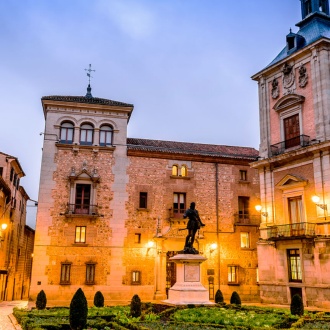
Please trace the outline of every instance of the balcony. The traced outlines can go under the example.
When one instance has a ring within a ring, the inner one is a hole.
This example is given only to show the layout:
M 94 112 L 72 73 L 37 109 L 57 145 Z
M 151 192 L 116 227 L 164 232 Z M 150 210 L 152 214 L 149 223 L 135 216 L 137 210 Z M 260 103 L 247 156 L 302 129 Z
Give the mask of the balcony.
M 287 239 L 291 239 L 295 237 L 307 237 L 316 236 L 316 223 L 300 222 L 302 223 L 297 223 L 281 225 L 273 226 L 260 230 L 262 239 L 267 239 L 276 240 Z
M 256 215 L 242 214 L 234 214 L 234 217 L 235 225 L 257 226 L 259 226 L 261 221 L 261 217 L 260 214 Z
M 98 205 L 80 204 L 67 204 L 67 207 L 64 214 L 67 217 L 89 217 L 96 218 L 101 216 L 98 211 Z
M 296 147 L 305 147 L 309 145 L 310 145 L 310 137 L 306 135 L 299 135 L 299 136 L 286 140 L 270 146 L 270 147 L 271 156 L 274 156 L 282 154 L 289 149 Z

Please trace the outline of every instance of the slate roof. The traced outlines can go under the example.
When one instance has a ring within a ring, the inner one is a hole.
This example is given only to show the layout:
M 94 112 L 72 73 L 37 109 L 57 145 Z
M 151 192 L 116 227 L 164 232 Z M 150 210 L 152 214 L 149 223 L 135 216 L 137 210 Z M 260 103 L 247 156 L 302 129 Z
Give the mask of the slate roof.
M 42 100 L 46 100 L 57 101 L 66 102 L 85 103 L 92 104 L 107 105 L 114 106 L 129 107 L 133 107 L 133 105 L 131 104 L 121 102 L 112 100 L 94 97 L 78 96 L 66 96 L 55 95 L 51 96 L 45 96 L 40 99 Z
M 328 15 L 318 12 L 311 15 L 307 17 L 302 21 L 296 24 L 300 28 L 296 35 L 303 37 L 303 42 L 300 46 L 288 51 L 286 45 L 282 50 L 275 58 L 267 67 L 269 67 L 278 62 L 284 59 L 299 50 L 305 47 L 322 38 L 330 39 L 330 18 Z
M 241 159 L 256 160 L 258 156 L 258 152 L 255 148 L 233 146 L 219 145 L 205 144 L 185 142 L 167 141 L 145 139 L 135 138 L 127 138 L 127 142 L 128 150 L 138 150 L 142 151 L 167 153 L 180 154 L 215 157 L 230 158 Z

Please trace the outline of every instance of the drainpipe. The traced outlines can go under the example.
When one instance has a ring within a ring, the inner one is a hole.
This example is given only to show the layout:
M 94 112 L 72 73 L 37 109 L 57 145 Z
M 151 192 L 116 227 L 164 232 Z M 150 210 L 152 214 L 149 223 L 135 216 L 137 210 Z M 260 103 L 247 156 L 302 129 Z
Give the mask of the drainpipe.
M 215 163 L 216 177 L 215 181 L 216 205 L 216 234 L 217 238 L 218 254 L 218 261 L 217 259 L 218 265 L 218 288 L 220 291 L 220 268 L 221 262 L 220 250 L 220 246 L 219 223 L 219 197 L 218 182 L 219 184 L 218 175 L 218 171 L 219 173 L 218 167 L 218 163 Z

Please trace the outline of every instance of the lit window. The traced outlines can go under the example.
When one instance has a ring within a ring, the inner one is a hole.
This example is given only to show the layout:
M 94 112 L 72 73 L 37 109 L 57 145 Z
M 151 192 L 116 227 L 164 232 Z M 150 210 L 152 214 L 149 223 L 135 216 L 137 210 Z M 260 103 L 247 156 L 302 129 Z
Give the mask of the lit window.
M 75 242 L 78 243 L 86 243 L 86 227 L 84 226 L 76 226 L 75 237 Z
M 228 268 L 228 284 L 238 284 L 238 266 L 236 265 L 229 265 Z
M 289 281 L 292 282 L 302 282 L 301 262 L 299 251 L 299 249 L 291 249 L 287 251 L 288 255 L 288 263 Z
M 186 177 L 187 175 L 187 168 L 184 164 L 181 168 L 181 175 L 182 177 Z
M 85 145 L 92 145 L 93 141 L 93 132 L 94 130 L 92 125 L 88 124 L 82 124 L 80 130 L 80 144 Z
M 247 171 L 245 170 L 240 170 L 239 172 L 241 182 L 242 181 L 247 181 Z
M 70 277 L 71 267 L 71 263 L 62 263 L 61 266 L 61 271 L 60 284 L 70 284 Z
M 174 176 L 178 176 L 178 166 L 177 165 L 173 165 L 172 168 L 172 175 Z
M 139 204 L 139 208 L 145 208 L 143 209 L 147 208 L 147 192 L 140 192 Z
M 113 130 L 111 126 L 105 125 L 100 128 L 100 146 L 103 146 L 112 145 L 112 136 Z
M 132 271 L 131 275 L 132 275 L 131 281 L 132 279 L 132 284 L 138 285 L 136 284 L 141 284 L 141 272 L 139 271 Z
M 135 233 L 134 239 L 134 243 L 140 244 L 141 242 L 141 234 L 139 233 Z
M 249 233 L 247 232 L 242 232 L 240 233 L 241 243 L 241 248 L 250 248 Z
M 72 123 L 68 122 L 65 122 L 61 124 L 60 133 L 60 142 L 63 143 L 72 144 L 73 140 L 74 129 L 74 125 Z
M 174 214 L 180 215 L 184 213 L 186 208 L 186 194 L 184 193 L 174 193 L 173 198 L 174 198 L 173 203 L 173 210 Z
M 90 263 L 86 264 L 86 284 L 94 284 L 95 282 L 95 263 Z

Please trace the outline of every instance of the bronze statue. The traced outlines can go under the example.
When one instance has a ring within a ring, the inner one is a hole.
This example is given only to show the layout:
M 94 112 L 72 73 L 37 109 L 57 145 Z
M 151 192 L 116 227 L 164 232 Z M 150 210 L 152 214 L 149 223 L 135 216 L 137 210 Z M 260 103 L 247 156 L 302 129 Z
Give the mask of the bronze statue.
M 195 208 L 195 202 L 190 203 L 190 208 L 186 210 L 183 216 L 185 218 L 189 218 L 188 225 L 187 223 L 188 234 L 186 238 L 185 243 L 184 249 L 182 252 L 186 254 L 198 254 L 199 252 L 195 249 L 193 248 L 193 244 L 195 239 L 195 235 L 198 229 L 205 226 L 200 219 L 198 211 Z

